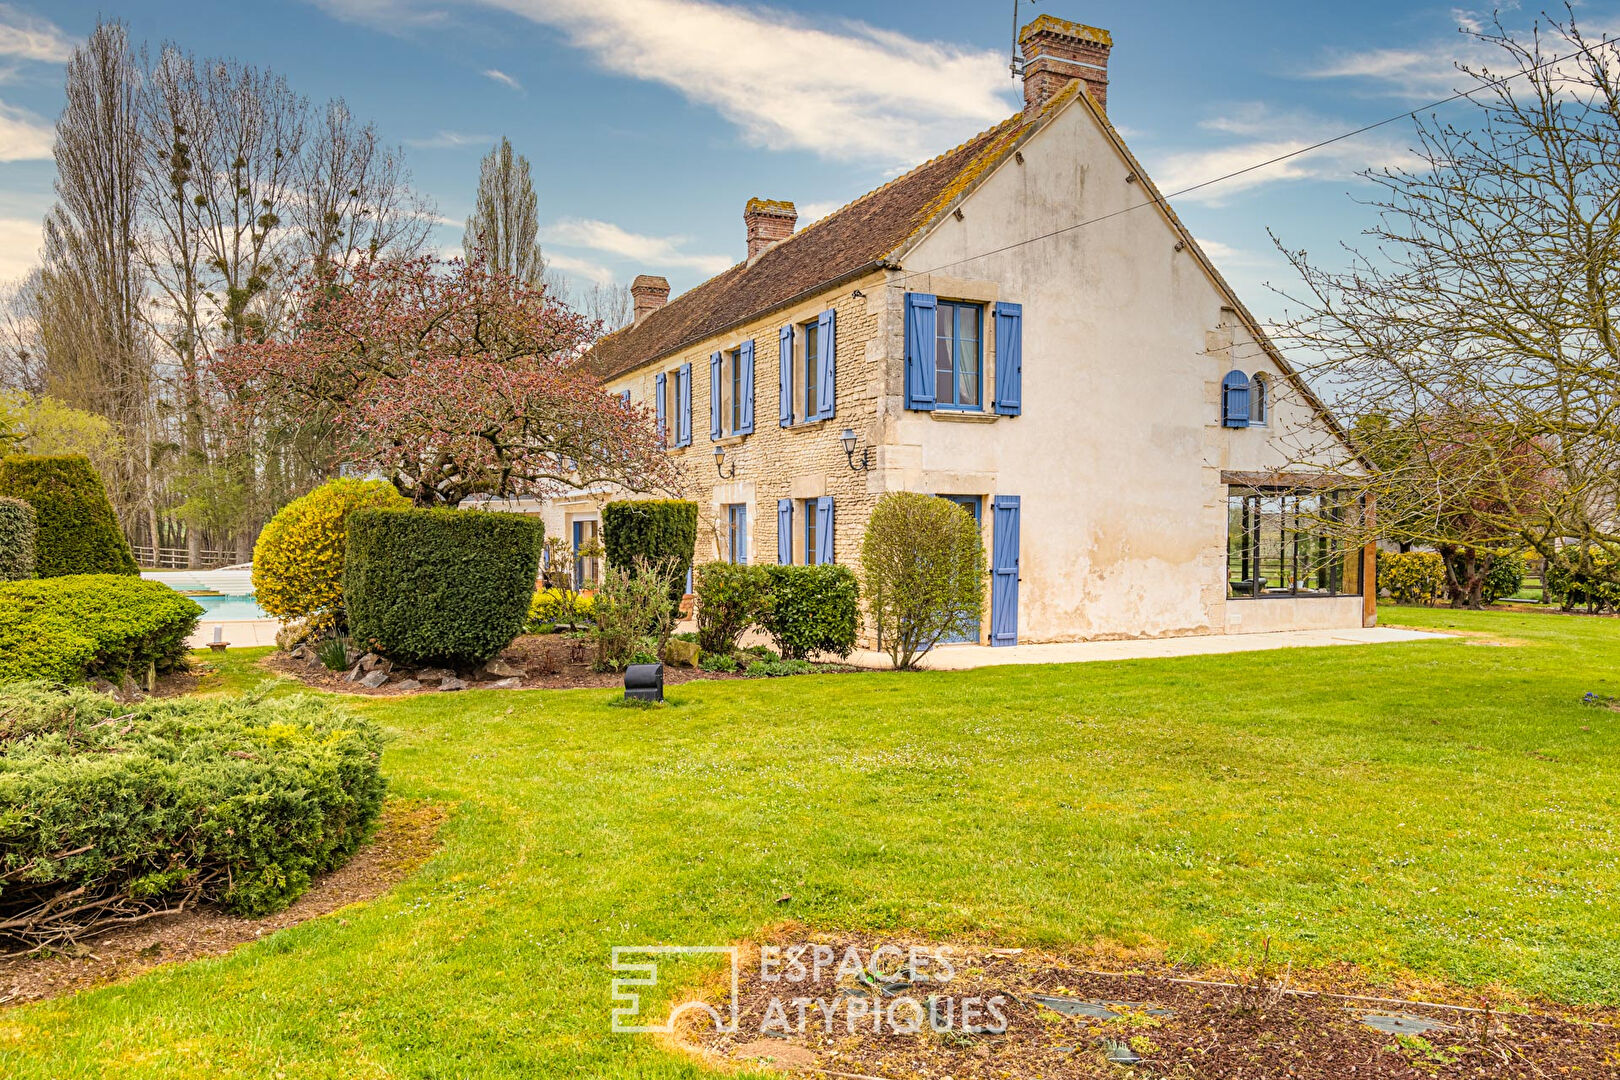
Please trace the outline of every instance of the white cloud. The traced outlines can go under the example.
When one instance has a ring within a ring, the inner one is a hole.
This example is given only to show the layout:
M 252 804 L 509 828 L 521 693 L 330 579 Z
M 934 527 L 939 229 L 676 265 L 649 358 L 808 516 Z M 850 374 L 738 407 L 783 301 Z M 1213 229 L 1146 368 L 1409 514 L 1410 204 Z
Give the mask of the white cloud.
M 54 140 L 54 130 L 47 122 L 26 110 L 0 103 L 0 162 L 51 159 Z
M 908 164 L 931 155 L 1010 115 L 1016 107 L 1003 56 L 998 52 L 917 39 L 853 21 L 805 18 L 788 12 L 702 0 L 474 0 L 479 3 L 558 30 L 609 72 L 664 85 L 728 118 L 754 144 L 781 150 L 808 150 L 830 158 Z M 408 14 L 421 15 L 429 0 L 319 0 L 342 17 L 393 28 Z
M 524 86 L 514 77 L 498 69 L 491 68 L 484 71 L 483 75 L 488 78 L 504 85 L 513 90 L 522 91 Z
M 0 56 L 43 62 L 61 63 L 70 59 L 74 46 L 73 41 L 55 24 L 5 3 L 0 3 Z
M 458 148 L 473 145 L 492 144 L 497 140 L 495 135 L 447 131 L 441 130 L 432 136 L 403 139 L 405 145 L 418 149 L 445 149 Z
M 1160 155 L 1149 172 L 1166 196 L 1295 152 L 1354 125 L 1295 113 L 1278 112 L 1261 104 L 1248 104 L 1201 123 L 1205 130 L 1239 137 L 1242 141 L 1216 147 Z M 1238 193 L 1278 182 L 1305 180 L 1349 180 L 1362 170 L 1411 163 L 1410 151 L 1389 132 L 1372 132 L 1272 163 L 1181 196 L 1180 201 L 1218 204 Z
M 544 228 L 543 235 L 548 242 L 568 247 L 583 248 L 619 257 L 645 267 L 664 267 L 688 269 L 712 275 L 729 268 L 736 260 L 726 256 L 683 252 L 680 247 L 688 238 L 679 236 L 659 237 L 628 232 L 616 224 L 599 220 L 567 218 L 558 221 Z
M 615 278 L 614 272 L 607 267 L 595 262 L 546 249 L 544 253 L 545 260 L 548 267 L 600 284 L 610 284 Z
M 0 218 L 0 282 L 9 282 L 23 277 L 39 263 L 39 252 L 42 242 L 42 225 L 39 219 L 11 218 Z
M 826 200 L 797 204 L 798 216 L 797 227 L 802 228 L 819 220 L 846 205 L 849 200 Z

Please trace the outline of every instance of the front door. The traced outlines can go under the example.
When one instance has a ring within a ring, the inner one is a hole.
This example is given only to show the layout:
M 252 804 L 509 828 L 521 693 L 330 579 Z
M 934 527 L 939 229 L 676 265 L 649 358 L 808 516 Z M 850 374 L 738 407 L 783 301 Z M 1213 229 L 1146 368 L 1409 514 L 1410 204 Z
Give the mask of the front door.
M 976 495 L 941 495 L 940 497 L 960 506 L 973 518 L 976 527 L 980 525 L 982 498 Z M 976 621 L 961 633 L 940 637 L 940 643 L 959 643 L 963 642 L 978 643 L 980 639 L 980 624 Z

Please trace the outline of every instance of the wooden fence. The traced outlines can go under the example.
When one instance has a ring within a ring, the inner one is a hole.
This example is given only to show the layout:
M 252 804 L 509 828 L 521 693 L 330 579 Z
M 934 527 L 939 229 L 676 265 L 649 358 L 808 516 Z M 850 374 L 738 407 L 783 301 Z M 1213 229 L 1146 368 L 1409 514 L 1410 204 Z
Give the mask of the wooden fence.
M 213 550 L 205 549 L 200 552 L 200 564 L 196 567 L 190 567 L 188 549 L 161 547 L 155 550 L 149 546 L 131 545 L 136 561 L 144 568 L 157 569 L 207 569 L 236 564 L 237 555 L 235 550 Z

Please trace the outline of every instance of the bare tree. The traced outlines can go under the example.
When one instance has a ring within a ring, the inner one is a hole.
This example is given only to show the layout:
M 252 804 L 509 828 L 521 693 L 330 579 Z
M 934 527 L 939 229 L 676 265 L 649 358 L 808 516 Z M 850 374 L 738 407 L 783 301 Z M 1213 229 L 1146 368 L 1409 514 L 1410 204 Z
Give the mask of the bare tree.
M 581 298 L 577 309 L 588 318 L 599 322 L 601 333 L 609 333 L 629 324 L 633 316 L 633 300 L 628 287 L 620 283 L 611 282 L 605 284 L 596 282 Z
M 1620 342 L 1615 319 L 1620 292 L 1620 98 L 1613 47 L 1590 44 L 1571 17 L 1522 39 L 1498 25 L 1477 37 L 1500 50 L 1504 69 L 1461 68 L 1475 83 L 1472 125 L 1425 118 L 1416 122 L 1416 166 L 1365 174 L 1380 190 L 1371 250 L 1349 249 L 1350 268 L 1338 273 L 1284 249 L 1305 282 L 1301 316 L 1288 325 L 1294 343 L 1320 358 L 1306 369 L 1336 391 L 1336 405 L 1369 443 L 1363 448 L 1384 467 L 1361 482 L 1379 501 L 1381 519 L 1399 522 L 1402 541 L 1462 551 L 1478 574 L 1480 552 L 1529 545 L 1550 559 L 1570 558 L 1584 570 L 1593 550 L 1620 554 Z
M 467 221 L 462 245 L 467 252 L 480 251 L 491 270 L 508 274 L 532 285 L 540 285 L 546 268 L 538 240 L 538 204 L 532 181 L 530 163 L 526 157 L 515 154 L 508 139 L 502 136 L 501 142 L 482 159 L 474 212 Z
M 141 188 L 137 95 L 141 76 L 122 23 L 99 23 L 85 43 L 76 49 L 66 68 L 66 104 L 56 126 L 57 203 L 44 222 L 44 264 L 35 312 L 43 353 L 43 389 L 60 400 L 110 418 L 131 447 L 149 447 L 152 386 L 149 355 L 138 318 L 145 283 L 132 247 Z M 127 527 L 135 511 L 134 501 L 146 487 L 146 452 L 127 456 L 118 475 L 107 478 L 117 511 Z

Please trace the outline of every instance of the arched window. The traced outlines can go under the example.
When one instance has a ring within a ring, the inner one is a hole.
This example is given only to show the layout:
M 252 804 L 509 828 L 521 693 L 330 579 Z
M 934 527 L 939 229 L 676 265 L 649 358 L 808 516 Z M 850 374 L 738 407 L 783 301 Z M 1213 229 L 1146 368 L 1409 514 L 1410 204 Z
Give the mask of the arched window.
M 1269 387 L 1269 377 L 1263 373 L 1255 373 L 1249 381 L 1249 423 L 1259 425 L 1268 423 L 1270 398 Z
M 1243 428 L 1249 425 L 1250 378 L 1244 372 L 1234 370 L 1228 373 L 1222 380 L 1222 425 L 1229 428 Z

